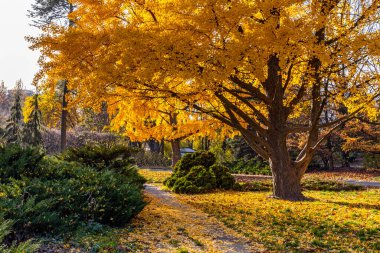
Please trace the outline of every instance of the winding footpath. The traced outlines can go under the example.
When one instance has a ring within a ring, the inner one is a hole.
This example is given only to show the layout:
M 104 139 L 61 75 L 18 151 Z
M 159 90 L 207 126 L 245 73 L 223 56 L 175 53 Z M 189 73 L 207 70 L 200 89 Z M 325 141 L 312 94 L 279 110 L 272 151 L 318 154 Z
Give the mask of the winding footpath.
M 135 231 L 131 234 L 138 235 L 136 241 L 142 241 L 143 248 L 140 252 L 182 252 L 178 250 L 182 248 L 189 250 L 184 252 L 205 252 L 238 253 L 247 253 L 262 252 L 264 248 L 260 245 L 254 245 L 245 238 L 226 226 L 215 218 L 189 205 L 182 202 L 169 192 L 162 190 L 157 186 L 147 184 L 145 187 L 145 192 L 150 202 L 141 214 L 135 220 Z

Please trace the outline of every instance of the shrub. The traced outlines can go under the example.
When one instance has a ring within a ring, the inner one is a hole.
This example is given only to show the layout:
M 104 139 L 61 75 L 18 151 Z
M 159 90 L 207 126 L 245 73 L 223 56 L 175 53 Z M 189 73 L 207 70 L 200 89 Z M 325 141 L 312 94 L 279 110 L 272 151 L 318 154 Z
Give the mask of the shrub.
M 366 168 L 375 169 L 380 169 L 380 154 L 369 153 L 365 153 L 364 156 L 364 165 Z
M 192 167 L 201 165 L 207 168 L 211 167 L 216 161 L 215 155 L 211 152 L 205 151 L 198 151 L 198 152 L 186 154 L 176 165 L 174 169 L 174 172 L 181 172 L 185 173 L 189 172 Z
M 1 181 L 5 181 L 6 179 L 11 178 L 19 179 L 23 176 L 27 177 L 33 175 L 39 163 L 42 159 L 44 157 L 44 153 L 40 149 L 36 148 L 30 147 L 23 148 L 17 145 L 9 145 L 4 147 L 0 147 L 0 173 Z
M 235 180 L 233 176 L 229 173 L 229 169 L 226 167 L 221 165 L 217 165 L 215 164 L 210 167 L 214 174 L 216 179 L 216 184 L 217 188 L 227 189 L 231 189 L 233 188 L 235 184 Z
M 123 145 L 116 145 L 112 146 L 89 144 L 81 147 L 75 148 L 70 148 L 64 152 L 62 156 L 64 160 L 69 161 L 82 163 L 83 164 L 98 169 L 112 168 L 112 169 L 125 167 L 136 163 L 132 157 L 132 153 L 136 151 L 131 148 Z
M 129 178 L 110 170 L 98 171 L 88 167 L 82 167 L 76 164 L 64 162 L 64 166 L 59 167 L 64 169 L 62 173 L 43 175 L 38 178 L 23 178 L 23 180 L 14 180 L 10 183 L 2 186 L 2 192 L 6 193 L 6 198 L 0 199 L 0 208 L 5 218 L 10 218 L 15 220 L 15 229 L 21 234 L 52 234 L 65 233 L 74 230 L 80 225 L 89 221 L 92 221 L 107 225 L 116 226 L 123 226 L 145 206 L 141 192 L 142 184 L 137 184 Z M 49 165 L 55 164 L 50 162 Z M 46 167 L 43 171 L 47 171 Z
M 0 252 L 5 253 L 17 253 L 26 252 L 30 253 L 35 252 L 37 251 L 39 247 L 39 243 L 35 243 L 30 240 L 22 243 L 17 244 L 19 245 L 6 246 L 4 242 L 11 232 L 13 222 L 9 220 L 0 220 Z
M 271 170 L 267 162 L 259 160 L 258 158 L 253 158 L 248 160 L 242 159 L 237 160 L 231 163 L 225 163 L 231 173 L 240 174 L 264 175 L 271 175 Z
M 191 194 L 208 192 L 214 189 L 231 189 L 235 183 L 233 176 L 228 171 L 226 167 L 218 165 L 214 165 L 215 161 L 215 157 L 211 152 L 203 151 L 190 154 L 186 154 L 177 164 L 174 169 L 174 173 L 168 178 L 163 183 L 177 193 L 187 193 Z
M 84 159 L 79 162 L 70 162 L 54 157 L 44 157 L 38 152 L 32 149 L 22 149 L 12 146 L 3 150 L 7 155 L 1 159 L 6 169 L 0 169 L 3 177 L 0 186 L 0 217 L 14 220 L 14 230 L 19 238 L 28 238 L 36 234 L 50 235 L 68 233 L 89 222 L 113 226 L 123 226 L 145 206 L 142 194 L 143 185 L 146 181 L 137 171 L 136 167 L 130 164 L 130 153 L 126 153 L 124 149 L 114 149 L 103 154 L 98 150 L 107 150 L 101 146 L 96 151 L 99 156 L 97 161 L 89 165 L 86 155 L 78 156 Z M 116 152 L 123 155 L 116 156 Z M 120 160 L 126 157 L 126 161 Z
M 353 191 L 362 190 L 365 188 L 362 186 L 355 185 L 329 180 L 321 180 L 309 179 L 302 182 L 302 188 L 306 190 L 328 191 Z
M 174 183 L 173 187 L 173 191 L 179 193 L 200 193 L 207 192 L 211 190 L 216 188 L 216 180 L 215 175 L 212 170 L 201 165 L 192 167 L 188 174 L 185 176 L 180 178 Z

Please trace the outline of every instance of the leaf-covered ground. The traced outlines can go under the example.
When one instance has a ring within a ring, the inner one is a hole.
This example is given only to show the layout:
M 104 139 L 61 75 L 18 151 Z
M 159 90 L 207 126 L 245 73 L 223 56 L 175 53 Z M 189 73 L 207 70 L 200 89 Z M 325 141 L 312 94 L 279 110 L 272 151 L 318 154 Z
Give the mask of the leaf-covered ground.
M 157 170 L 145 169 L 141 169 L 140 168 L 139 173 L 147 179 L 148 183 L 161 183 L 172 174 L 172 171 L 168 170 Z
M 263 247 L 258 243 L 254 245 L 242 235 L 226 227 L 216 219 L 189 205 L 181 202 L 173 195 L 158 188 L 159 187 L 151 186 L 147 186 L 146 193 L 150 203 L 133 221 L 133 231 L 125 234 L 120 240 L 121 244 L 130 243 L 135 243 L 137 252 L 228 252 L 233 253 L 237 252 L 244 253 L 263 251 Z
M 197 195 L 183 195 L 171 194 L 163 190 L 159 191 L 152 192 L 148 189 L 146 196 L 149 203 L 145 208 L 133 221 L 132 226 L 115 230 L 107 235 L 80 241 L 80 245 L 86 244 L 81 250 L 75 251 L 72 246 L 65 250 L 59 252 L 89 252 L 95 249 L 101 249 L 95 252 L 245 252 L 233 249 L 229 251 L 220 247 L 221 240 L 238 247 L 253 246 L 249 252 L 259 251 L 264 252 L 380 252 L 380 189 L 335 192 L 331 191 L 305 191 L 305 195 L 314 200 L 306 202 L 292 202 L 277 200 L 269 198 L 270 192 L 266 191 L 256 192 L 219 192 Z M 161 187 L 164 179 L 170 175 L 171 171 L 159 171 L 139 170 L 147 179 L 157 187 Z
M 178 197 L 182 200 L 212 215 L 234 230 L 255 242 L 260 242 L 264 244 L 268 251 L 279 252 L 380 252 L 380 190 L 370 190 L 358 192 L 322 192 L 310 191 L 305 193 L 306 196 L 314 199 L 313 201 L 296 203 L 268 198 L 269 192 L 252 193 L 248 192 L 241 193 L 233 192 L 224 192 L 209 194 L 188 196 L 182 195 Z

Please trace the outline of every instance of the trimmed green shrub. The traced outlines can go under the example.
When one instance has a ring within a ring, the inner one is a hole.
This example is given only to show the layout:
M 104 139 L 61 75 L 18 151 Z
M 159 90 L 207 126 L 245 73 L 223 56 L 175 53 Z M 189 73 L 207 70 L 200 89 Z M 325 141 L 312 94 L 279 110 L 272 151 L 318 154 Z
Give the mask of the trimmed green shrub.
M 229 173 L 229 169 L 226 167 L 221 165 L 217 165 L 215 164 L 210 167 L 214 174 L 216 179 L 216 184 L 217 188 L 227 189 L 231 189 L 233 188 L 235 184 L 235 180 L 233 176 Z
M 309 179 L 302 182 L 302 188 L 306 190 L 328 191 L 337 191 L 335 192 L 344 191 L 353 191 L 364 190 L 365 188 L 366 187 L 346 183 L 329 180 L 328 180 Z
M 205 151 L 198 151 L 198 152 L 187 154 L 177 163 L 174 169 L 174 172 L 185 173 L 189 172 L 192 167 L 201 165 L 207 168 L 211 167 L 216 161 L 215 155 L 211 152 Z
M 233 162 L 223 164 L 229 168 L 230 173 L 238 174 L 242 174 L 263 175 L 272 175 L 271 170 L 267 162 L 261 160 L 257 158 L 253 158 L 248 160 L 242 159 L 237 160 Z
M 84 146 L 76 148 L 71 148 L 67 150 L 62 154 L 62 158 L 67 161 L 77 162 L 100 170 L 108 168 L 116 169 L 135 164 L 132 154 L 137 151 L 129 147 L 122 145 L 107 146 L 103 145 L 89 144 Z
M 72 163 L 65 162 L 64 173 L 58 173 L 57 177 L 53 177 L 50 173 L 46 179 L 43 175 L 39 178 L 24 178 L 21 180 L 13 180 L 8 184 L 2 185 L 1 190 L 8 197 L 0 199 L 0 209 L 5 218 L 15 220 L 15 228 L 19 233 L 30 234 L 38 233 L 41 234 L 52 234 L 65 233 L 75 229 L 80 225 L 89 221 L 93 221 L 102 224 L 113 226 L 122 226 L 128 223 L 131 218 L 143 209 L 145 205 L 141 192 L 142 184 L 137 184 L 127 177 L 110 170 L 105 170 L 100 172 L 88 167 L 81 167 Z
M 38 157 L 38 161 L 23 155 L 14 155 L 15 161 L 12 161 L 10 168 L 15 168 L 16 172 L 10 173 L 9 169 L 1 171 L 3 177 L 0 186 L 0 216 L 14 221 L 13 229 L 19 239 L 23 240 L 35 235 L 60 235 L 73 232 L 79 227 L 85 226 L 89 223 L 95 223 L 112 226 L 122 226 L 129 222 L 131 218 L 140 212 L 146 204 L 143 199 L 142 191 L 145 180 L 137 171 L 134 165 L 121 166 L 119 162 L 109 162 L 106 167 L 97 166 L 91 167 L 86 163 L 64 161 L 56 157 Z M 5 153 L 22 153 L 19 149 L 12 146 L 4 149 L 10 148 Z M 30 154 L 30 149 L 23 149 L 25 154 Z M 21 162 L 25 160 L 33 162 Z
M 193 166 L 187 175 L 178 179 L 174 184 L 172 190 L 178 193 L 204 193 L 216 188 L 216 180 L 215 175 L 212 170 L 201 165 L 197 166 Z
M 1 182 L 9 178 L 19 179 L 24 176 L 27 177 L 32 176 L 37 168 L 39 163 L 44 158 L 44 153 L 38 148 L 29 147 L 23 148 L 17 145 L 9 145 L 4 147 L 0 147 L 0 177 Z
M 164 181 L 165 185 L 176 193 L 185 193 L 192 194 L 209 192 L 215 189 L 232 189 L 235 183 L 233 176 L 228 172 L 228 168 L 223 166 L 214 164 L 216 160 L 212 152 L 202 151 L 191 154 L 186 154 L 177 164 L 172 175 Z

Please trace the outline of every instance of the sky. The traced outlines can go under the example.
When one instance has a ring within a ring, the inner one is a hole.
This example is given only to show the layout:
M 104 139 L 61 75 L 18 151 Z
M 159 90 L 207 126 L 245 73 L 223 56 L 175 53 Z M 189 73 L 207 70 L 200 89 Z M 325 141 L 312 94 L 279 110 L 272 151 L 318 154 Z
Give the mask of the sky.
M 22 79 L 25 88 L 34 90 L 34 88 L 31 84 L 34 75 L 39 69 L 37 62 L 39 56 L 39 52 L 34 52 L 29 49 L 29 43 L 25 41 L 24 37 L 30 35 L 34 36 L 38 34 L 38 29 L 29 25 L 31 21 L 27 16 L 27 12 L 34 0 L 0 0 L 0 81 L 3 80 L 8 88 L 12 88 L 18 79 Z

